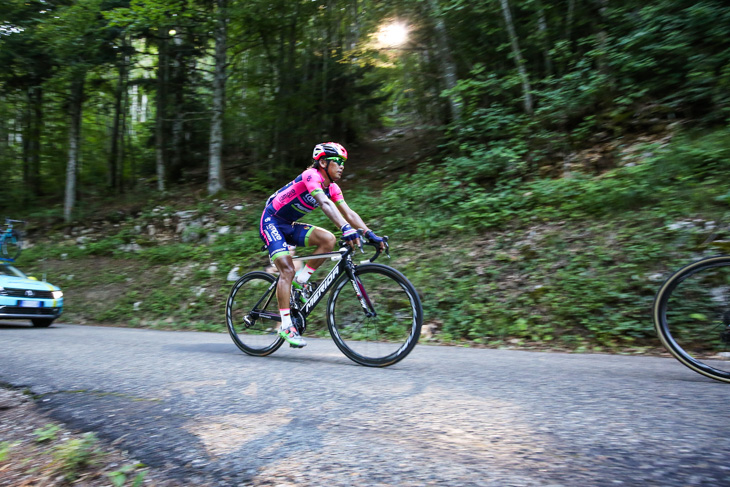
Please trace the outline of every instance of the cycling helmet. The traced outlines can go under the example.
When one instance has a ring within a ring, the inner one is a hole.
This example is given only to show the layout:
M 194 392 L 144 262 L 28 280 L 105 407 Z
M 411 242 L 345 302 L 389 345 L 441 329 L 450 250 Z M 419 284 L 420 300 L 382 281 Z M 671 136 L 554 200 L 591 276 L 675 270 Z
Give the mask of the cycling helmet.
M 342 157 L 346 160 L 348 156 L 347 150 L 339 143 L 331 142 L 317 144 L 314 148 L 312 157 L 315 161 L 319 161 L 323 157 Z

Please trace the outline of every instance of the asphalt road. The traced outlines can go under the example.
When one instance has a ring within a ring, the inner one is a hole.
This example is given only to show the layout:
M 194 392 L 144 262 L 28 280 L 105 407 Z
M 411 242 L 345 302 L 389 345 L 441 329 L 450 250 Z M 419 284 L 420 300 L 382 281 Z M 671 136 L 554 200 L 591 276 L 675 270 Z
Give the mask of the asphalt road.
M 137 458 L 193 485 L 373 485 L 598 486 L 607 485 L 730 486 L 730 386 L 699 376 L 672 359 L 636 356 L 590 355 L 418 346 L 406 360 L 386 369 L 363 368 L 346 359 L 330 340 L 312 339 L 302 351 L 284 347 L 268 358 L 250 357 L 238 351 L 227 335 L 79 326 L 57 324 L 47 330 L 0 323 L 0 381 L 32 389 L 54 417 L 81 429 L 97 432 L 101 438 L 131 452 Z

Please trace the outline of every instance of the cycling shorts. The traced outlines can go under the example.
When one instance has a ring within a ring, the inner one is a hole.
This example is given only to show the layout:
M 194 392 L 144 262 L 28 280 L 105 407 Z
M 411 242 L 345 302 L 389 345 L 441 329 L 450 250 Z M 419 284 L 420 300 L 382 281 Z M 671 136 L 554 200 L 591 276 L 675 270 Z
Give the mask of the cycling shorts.
M 290 255 L 289 246 L 307 247 L 310 235 L 316 227 L 310 224 L 294 222 L 289 222 L 264 211 L 262 215 L 260 226 L 260 236 L 268 251 L 272 263 L 278 258 L 286 255 Z

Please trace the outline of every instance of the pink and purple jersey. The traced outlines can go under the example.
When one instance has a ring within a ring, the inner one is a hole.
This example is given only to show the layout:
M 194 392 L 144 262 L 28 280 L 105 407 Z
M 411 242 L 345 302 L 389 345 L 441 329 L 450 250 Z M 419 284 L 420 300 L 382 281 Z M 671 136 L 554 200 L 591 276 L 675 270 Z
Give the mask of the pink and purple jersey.
M 295 222 L 319 206 L 313 195 L 322 192 L 336 204 L 345 200 L 341 190 L 337 184 L 333 182 L 326 188 L 323 187 L 324 179 L 315 168 L 309 168 L 269 198 L 264 212 L 289 222 Z

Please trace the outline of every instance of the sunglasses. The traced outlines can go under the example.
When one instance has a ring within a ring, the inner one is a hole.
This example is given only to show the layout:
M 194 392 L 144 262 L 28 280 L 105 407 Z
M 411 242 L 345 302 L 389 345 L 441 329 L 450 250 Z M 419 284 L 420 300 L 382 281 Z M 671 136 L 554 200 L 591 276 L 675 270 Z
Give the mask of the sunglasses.
M 343 166 L 346 160 L 345 158 L 341 157 L 337 156 L 339 157 L 333 157 L 325 158 L 325 160 L 337 163 L 338 165 Z

